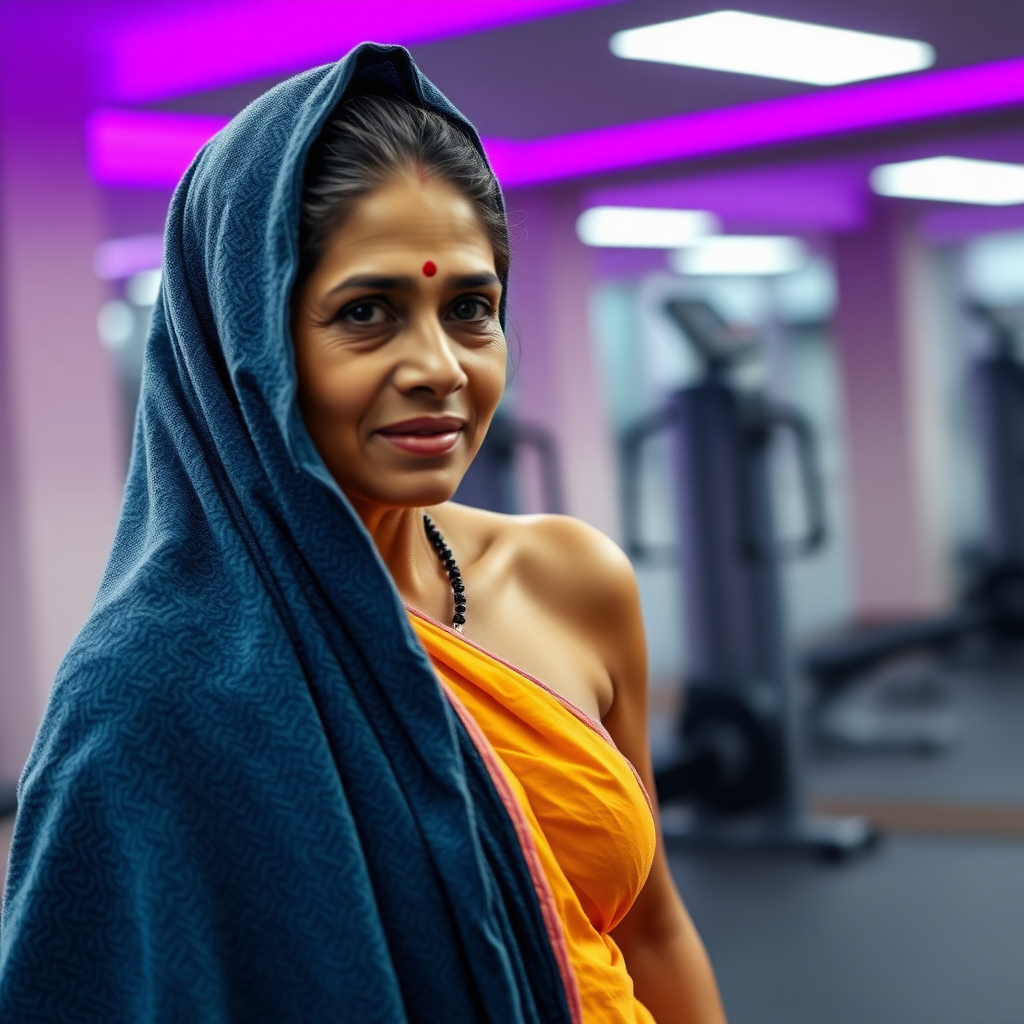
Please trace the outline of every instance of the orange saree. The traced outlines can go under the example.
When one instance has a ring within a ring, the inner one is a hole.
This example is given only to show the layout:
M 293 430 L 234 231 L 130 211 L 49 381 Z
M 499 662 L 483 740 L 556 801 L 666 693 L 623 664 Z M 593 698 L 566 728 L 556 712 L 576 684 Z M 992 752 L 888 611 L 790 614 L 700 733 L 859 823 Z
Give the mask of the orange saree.
M 654 1024 L 652 1016 L 636 998 L 621 954 L 610 933 L 626 914 L 647 878 L 655 850 L 655 829 L 649 799 L 632 765 L 621 755 L 603 727 L 534 678 L 509 665 L 452 630 L 410 609 L 409 618 L 456 712 L 467 727 L 512 815 L 531 870 L 562 972 L 574 1019 L 582 1024 Z

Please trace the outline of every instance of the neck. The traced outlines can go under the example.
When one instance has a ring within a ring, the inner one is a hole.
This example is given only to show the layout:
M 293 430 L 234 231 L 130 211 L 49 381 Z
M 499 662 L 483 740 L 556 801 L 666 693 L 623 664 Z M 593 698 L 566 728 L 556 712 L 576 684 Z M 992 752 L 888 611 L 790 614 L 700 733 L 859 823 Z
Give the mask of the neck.
M 438 559 L 425 533 L 422 508 L 386 508 L 364 502 L 350 497 L 351 504 L 368 531 L 397 588 L 405 601 L 416 607 L 429 606 L 432 598 L 436 600 L 441 569 Z

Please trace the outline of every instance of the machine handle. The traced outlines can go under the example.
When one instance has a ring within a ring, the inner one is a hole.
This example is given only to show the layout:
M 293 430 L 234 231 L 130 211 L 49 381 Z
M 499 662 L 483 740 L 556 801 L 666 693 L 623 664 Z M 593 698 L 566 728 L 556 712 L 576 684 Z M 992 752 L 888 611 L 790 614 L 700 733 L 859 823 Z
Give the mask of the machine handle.
M 660 409 L 643 418 L 626 430 L 620 443 L 621 463 L 623 470 L 623 514 L 626 552 L 634 560 L 654 560 L 664 558 L 678 559 L 678 550 L 668 546 L 658 548 L 644 544 L 640 535 L 639 511 L 640 507 L 641 464 L 640 454 L 644 444 L 652 437 L 673 424 L 676 414 L 674 404 Z
M 507 439 L 511 447 L 531 447 L 537 452 L 540 459 L 545 506 L 548 512 L 562 514 L 565 508 L 561 484 L 561 477 L 558 452 L 552 437 L 545 429 L 536 426 L 516 421 L 510 421 Z
M 1018 393 L 1018 399 L 1024 402 L 1024 367 L 1016 357 L 1009 356 L 1010 365 L 1006 366 L 1014 383 L 1014 388 Z M 1016 469 L 1018 473 L 1024 473 L 1024 438 L 1022 432 L 1021 420 L 1018 416 L 1014 422 L 1016 436 L 1012 439 L 1016 449 Z
M 822 547 L 827 537 L 827 523 L 824 493 L 818 470 L 818 462 L 814 431 L 808 420 L 796 410 L 783 406 L 766 403 L 760 408 L 753 428 L 758 440 L 770 441 L 772 432 L 789 431 L 795 439 L 798 464 L 807 511 L 807 532 L 794 540 L 782 540 L 770 543 L 753 529 L 749 530 L 746 545 L 754 557 L 781 561 L 810 554 Z
M 998 308 L 990 307 L 980 303 L 974 302 L 967 304 L 967 310 L 992 331 L 993 345 L 993 353 L 990 358 L 1001 362 L 1004 367 L 1004 372 L 1009 374 L 1015 388 L 1024 399 L 1024 370 L 1015 350 L 1015 332 L 1012 326 L 1000 317 Z M 1022 446 L 1019 428 L 1013 441 L 1019 453 Z M 1024 472 L 1024 454 L 1018 458 L 1018 472 Z

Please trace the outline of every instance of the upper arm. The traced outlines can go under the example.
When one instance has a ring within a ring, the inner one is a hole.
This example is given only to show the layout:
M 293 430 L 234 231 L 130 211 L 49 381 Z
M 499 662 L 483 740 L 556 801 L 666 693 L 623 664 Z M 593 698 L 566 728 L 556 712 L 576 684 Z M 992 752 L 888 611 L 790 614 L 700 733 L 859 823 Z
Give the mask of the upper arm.
M 661 834 L 648 735 L 648 672 L 646 639 L 636 575 L 628 558 L 615 543 L 595 529 L 575 520 L 560 519 L 556 524 L 555 540 L 566 564 L 571 558 L 573 565 L 567 574 L 573 582 L 573 593 L 568 597 L 589 644 L 597 651 L 611 680 L 614 697 L 602 721 L 620 751 L 634 766 L 652 802 L 658 838 L 655 856 L 646 884 L 626 917 L 615 930 L 616 939 L 628 957 L 629 947 L 662 940 L 692 928 L 669 871 Z
M 646 641 L 637 580 L 625 554 L 613 580 L 618 608 L 615 624 L 605 632 L 609 672 L 613 681 L 615 699 L 603 722 L 619 750 L 632 763 L 644 784 L 651 801 L 657 835 L 657 846 L 648 879 L 630 911 L 615 930 L 615 937 L 628 959 L 630 948 L 664 941 L 692 927 L 670 873 L 661 832 L 648 734 L 648 674 Z
M 619 750 L 633 764 L 651 800 L 658 838 L 649 877 L 626 915 L 612 933 L 622 952 L 637 996 L 659 1021 L 687 1021 L 696 1024 L 724 1024 L 725 1019 L 712 969 L 703 946 L 672 879 L 661 833 L 648 738 L 646 641 L 636 576 L 626 556 L 607 538 L 584 524 L 576 523 L 563 530 L 561 571 L 574 580 L 574 591 L 567 598 L 580 616 L 579 623 L 588 646 L 597 652 L 612 683 L 613 699 L 602 720 Z
M 601 718 L 619 749 L 633 763 L 649 790 L 653 785 L 647 739 L 647 658 L 646 641 L 637 582 L 631 563 L 619 547 L 604 534 L 577 519 L 549 516 L 539 523 L 543 532 L 543 549 L 538 560 L 545 568 L 544 592 L 558 607 L 560 617 L 567 619 L 588 648 L 595 653 L 612 685 L 612 700 Z

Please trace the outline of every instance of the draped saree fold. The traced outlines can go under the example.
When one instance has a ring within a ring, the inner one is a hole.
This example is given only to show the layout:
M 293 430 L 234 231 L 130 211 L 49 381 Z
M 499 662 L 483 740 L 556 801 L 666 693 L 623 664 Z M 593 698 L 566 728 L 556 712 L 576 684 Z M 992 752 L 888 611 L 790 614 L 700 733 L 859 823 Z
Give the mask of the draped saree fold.
M 479 146 L 474 130 L 418 71 L 402 48 L 366 44 L 341 61 L 289 79 L 250 105 L 201 151 L 175 192 L 166 227 L 162 286 L 147 344 L 130 470 L 113 548 L 94 608 L 62 665 L 21 783 L 0 931 L 0 1018 L 7 1024 L 213 1024 L 269 1022 L 570 1024 L 576 1003 L 520 835 L 477 746 L 441 689 L 372 541 L 327 471 L 301 421 L 288 323 L 304 162 L 309 147 L 340 100 L 357 91 L 401 96 L 456 121 Z
M 563 955 L 578 993 L 582 1020 L 588 1024 L 654 1024 L 648 1010 L 635 999 L 623 958 L 610 933 L 627 912 L 645 882 L 653 859 L 656 839 L 650 800 L 633 767 L 619 752 L 603 727 L 542 683 L 445 626 L 409 608 L 410 621 L 454 706 L 459 712 L 512 807 L 509 812 L 520 821 L 543 904 L 556 919 L 565 943 Z

